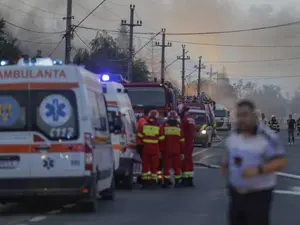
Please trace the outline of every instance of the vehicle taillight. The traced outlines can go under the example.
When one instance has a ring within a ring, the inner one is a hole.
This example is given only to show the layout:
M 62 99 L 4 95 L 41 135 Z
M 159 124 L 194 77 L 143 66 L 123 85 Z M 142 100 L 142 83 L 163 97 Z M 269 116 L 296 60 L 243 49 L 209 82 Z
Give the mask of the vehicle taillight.
M 85 148 L 85 170 L 92 171 L 93 169 L 93 152 L 92 139 L 92 135 L 90 133 L 86 133 L 84 134 Z

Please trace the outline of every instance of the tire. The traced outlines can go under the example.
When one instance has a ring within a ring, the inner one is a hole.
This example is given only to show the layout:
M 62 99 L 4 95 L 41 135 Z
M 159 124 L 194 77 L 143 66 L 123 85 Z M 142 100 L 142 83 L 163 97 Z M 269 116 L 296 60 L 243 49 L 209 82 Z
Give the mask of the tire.
M 89 212 L 95 212 L 93 213 L 97 212 L 98 208 L 97 193 L 97 185 L 96 178 L 91 188 L 91 197 L 90 195 L 89 199 L 85 200 L 82 204 L 84 209 L 84 211 Z
M 231 131 L 231 125 L 228 125 L 228 130 L 226 131 Z
M 115 183 L 115 174 L 113 174 L 110 187 L 106 190 L 103 191 L 99 194 L 101 195 L 103 200 L 114 200 L 115 198 L 115 188 L 116 190 Z
M 132 162 L 131 167 L 129 171 L 129 175 L 128 176 L 124 176 L 122 186 L 124 189 L 131 190 L 133 187 L 133 164 Z

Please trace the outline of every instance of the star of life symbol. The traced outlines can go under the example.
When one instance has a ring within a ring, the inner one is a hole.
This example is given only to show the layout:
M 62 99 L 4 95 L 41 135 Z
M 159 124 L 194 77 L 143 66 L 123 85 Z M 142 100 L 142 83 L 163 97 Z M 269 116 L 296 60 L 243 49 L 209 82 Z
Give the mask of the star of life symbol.
M 47 169 L 48 170 L 49 170 L 54 167 L 54 160 L 50 158 L 47 158 L 43 160 L 43 167 Z
M 55 127 L 60 126 L 66 123 L 70 118 L 72 109 L 70 104 L 68 100 L 64 96 L 60 95 L 53 94 L 46 97 L 42 102 L 39 109 L 40 109 L 40 115 L 43 121 L 47 124 Z

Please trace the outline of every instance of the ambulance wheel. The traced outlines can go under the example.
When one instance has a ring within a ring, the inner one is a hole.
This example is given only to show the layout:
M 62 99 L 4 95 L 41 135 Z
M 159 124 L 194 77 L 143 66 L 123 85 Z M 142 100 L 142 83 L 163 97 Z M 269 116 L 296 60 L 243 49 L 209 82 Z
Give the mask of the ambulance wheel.
M 103 200 L 114 200 L 115 198 L 115 175 L 114 173 L 111 180 L 111 184 L 110 187 L 106 190 L 103 191 L 99 194 L 101 195 Z
M 98 208 L 97 193 L 97 185 L 96 178 L 95 180 L 92 184 L 92 186 L 90 190 L 90 194 L 91 193 L 89 198 L 84 200 L 83 205 L 82 203 L 84 211 L 91 212 L 97 212 Z
M 133 164 L 132 162 L 131 168 L 129 170 L 129 174 L 126 176 L 124 176 L 122 185 L 124 189 L 126 189 L 131 190 L 133 187 Z

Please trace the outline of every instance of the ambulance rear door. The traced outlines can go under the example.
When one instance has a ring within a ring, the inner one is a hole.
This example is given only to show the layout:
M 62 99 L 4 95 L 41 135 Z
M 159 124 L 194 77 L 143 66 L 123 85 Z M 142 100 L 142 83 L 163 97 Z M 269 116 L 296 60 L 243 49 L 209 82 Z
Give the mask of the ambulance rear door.
M 35 88 L 30 88 L 31 104 L 31 118 L 33 141 L 31 148 L 32 153 L 31 172 L 31 177 L 67 177 L 77 177 L 84 176 L 85 172 L 84 149 L 84 144 L 83 135 L 79 135 L 80 128 L 83 129 L 82 122 L 80 115 L 81 110 L 79 106 L 83 109 L 87 107 L 82 99 L 84 99 L 84 92 L 79 92 L 79 89 L 72 87 L 67 83 L 48 84 L 49 88 L 41 89 L 42 86 L 35 84 Z
M 18 178 L 28 178 L 30 175 L 30 166 L 32 163 L 32 154 L 30 154 L 30 144 L 32 140 L 29 130 L 30 116 L 28 84 L 13 84 L 15 83 L 6 84 L 2 83 L 0 86 L 0 175 L 1 179 L 7 178 L 11 179 Z M 12 184 L 7 181 L 2 183 L 0 188 L 4 188 L 8 189 L 13 188 Z

